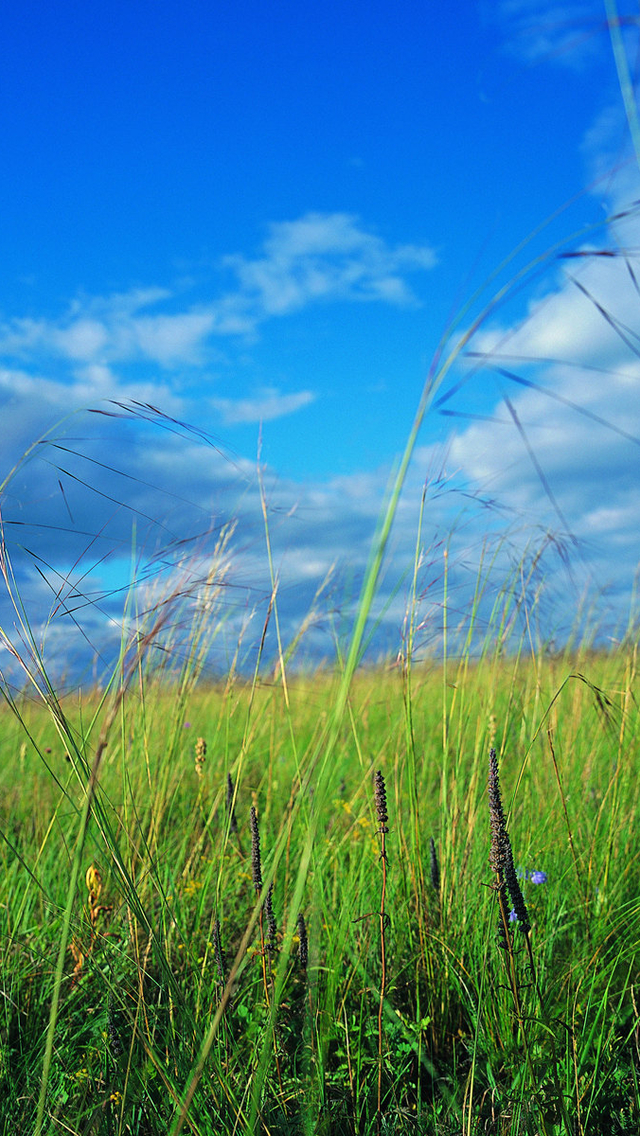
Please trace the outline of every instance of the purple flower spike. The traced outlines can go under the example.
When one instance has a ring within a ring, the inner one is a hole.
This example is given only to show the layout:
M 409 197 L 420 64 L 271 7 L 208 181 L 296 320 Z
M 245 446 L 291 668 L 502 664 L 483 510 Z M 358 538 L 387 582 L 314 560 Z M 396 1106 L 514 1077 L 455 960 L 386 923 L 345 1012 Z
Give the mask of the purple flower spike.
M 543 871 L 532 871 L 529 877 L 531 882 L 536 885 L 542 884 L 547 882 L 547 874 Z
M 182 727 L 186 729 L 191 727 L 191 722 L 189 721 L 185 721 Z

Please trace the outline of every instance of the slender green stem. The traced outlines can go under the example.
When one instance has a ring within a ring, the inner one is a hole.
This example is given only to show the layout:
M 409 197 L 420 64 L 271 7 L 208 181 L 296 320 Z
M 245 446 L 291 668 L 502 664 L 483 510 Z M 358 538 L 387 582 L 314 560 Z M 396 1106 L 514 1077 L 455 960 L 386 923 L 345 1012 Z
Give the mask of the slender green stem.
M 380 834 L 381 846 L 382 879 L 379 918 L 381 963 L 381 973 L 380 992 L 378 1010 L 378 1073 L 377 1096 L 377 1130 L 379 1135 L 381 1130 L 382 1120 L 382 1088 L 383 1066 L 383 1010 L 386 990 L 387 972 L 386 943 L 386 913 L 385 909 L 387 874 L 387 862 L 385 844 L 385 828 L 381 826 Z

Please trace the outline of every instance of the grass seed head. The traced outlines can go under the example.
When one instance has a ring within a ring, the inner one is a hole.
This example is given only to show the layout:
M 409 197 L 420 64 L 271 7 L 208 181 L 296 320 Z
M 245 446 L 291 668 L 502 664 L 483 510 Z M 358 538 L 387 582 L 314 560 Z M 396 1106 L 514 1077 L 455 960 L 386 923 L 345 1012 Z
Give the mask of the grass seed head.
M 206 757 L 207 748 L 206 741 L 203 737 L 198 737 L 195 746 L 195 769 L 196 775 L 200 778 L 202 777 L 204 764 Z
M 116 1059 L 122 1054 L 123 1048 L 120 1036 L 116 1011 L 113 998 L 110 994 L 108 1001 L 107 1024 L 107 1033 L 109 1049 L 112 1057 Z
M 297 926 L 299 941 L 299 960 L 302 968 L 305 972 L 308 964 L 308 939 L 305 919 L 303 914 L 299 913 L 297 920 Z
M 217 916 L 214 921 L 213 930 L 213 942 L 214 954 L 219 981 L 223 986 L 225 983 L 225 963 L 224 954 L 221 941 L 220 921 Z
M 383 775 L 381 771 L 377 771 L 374 778 L 374 792 L 377 818 L 379 823 L 379 833 L 386 833 L 389 831 L 387 826 L 388 816 L 387 810 L 386 789 Z
M 496 750 L 492 748 L 489 755 L 489 770 L 488 789 L 491 835 L 490 863 L 494 871 L 502 875 L 505 861 L 505 848 L 507 840 L 506 823 L 501 798 Z
M 267 950 L 271 953 L 275 952 L 277 928 L 273 907 L 273 900 L 274 882 L 272 881 L 269 886 L 264 903 L 264 913 L 266 918 L 268 934 L 267 944 Z
M 504 869 L 504 876 L 506 884 L 520 929 L 524 932 L 530 930 L 530 923 L 526 906 L 513 861 L 513 854 L 510 842 L 507 835 L 507 845 Z
M 431 883 L 435 891 L 439 893 L 440 887 L 440 872 L 435 842 L 433 836 L 430 839 L 430 875 Z
M 253 878 L 254 889 L 259 893 L 262 889 L 262 879 L 260 849 L 260 841 L 257 815 L 255 807 L 251 805 L 250 816 L 251 842 L 252 874 Z
M 235 793 L 233 781 L 230 772 L 227 775 L 227 789 L 226 802 L 227 814 L 230 818 L 229 823 L 230 832 L 237 832 L 238 828 L 234 808 L 234 797 Z
M 526 907 L 515 869 L 512 848 L 506 825 L 500 790 L 496 750 L 491 748 L 489 758 L 489 771 L 488 788 L 491 834 L 490 864 L 496 875 L 496 888 L 499 897 L 500 913 L 498 924 L 498 935 L 500 946 L 507 947 L 503 914 L 507 908 L 507 890 L 511 899 L 520 929 L 526 932 L 531 928 Z

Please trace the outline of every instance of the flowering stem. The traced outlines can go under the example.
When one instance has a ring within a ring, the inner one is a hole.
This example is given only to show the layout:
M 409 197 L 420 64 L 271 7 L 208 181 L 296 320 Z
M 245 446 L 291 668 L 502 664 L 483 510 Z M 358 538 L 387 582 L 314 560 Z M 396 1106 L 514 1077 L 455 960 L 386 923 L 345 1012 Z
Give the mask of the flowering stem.
M 378 1081 L 377 1104 L 377 1114 L 378 1130 L 380 1129 L 383 1055 L 383 1029 L 382 1025 L 383 1007 L 386 983 L 385 903 L 386 891 L 386 871 L 387 865 L 385 847 L 385 833 L 383 829 L 381 837 L 382 881 L 380 911 L 381 971 L 381 983 L 378 1013 Z
M 387 864 L 385 838 L 388 831 L 387 824 L 388 817 L 387 810 L 385 785 L 382 773 L 378 771 L 375 776 L 374 783 L 376 810 L 379 826 L 378 830 L 381 844 L 382 880 L 379 919 L 380 924 L 381 974 L 380 994 L 378 1009 L 378 1074 L 376 1128 L 378 1136 L 380 1136 L 382 1116 L 381 1100 L 382 1096 L 383 1048 L 383 1027 L 382 1022 L 384 1001 L 386 985 L 386 950 L 385 927 L 386 915 L 385 911 Z
M 506 953 L 508 976 L 519 1037 L 524 1048 L 526 1064 L 530 1075 L 533 1095 L 538 1099 L 538 1086 L 532 1059 L 522 1006 L 510 922 L 507 895 L 511 898 L 521 931 L 525 938 L 532 973 L 537 990 L 532 948 L 529 936 L 530 928 L 528 914 L 514 865 L 512 848 L 506 825 L 501 795 L 496 751 L 492 748 L 490 752 L 488 788 L 491 835 L 490 863 L 495 877 L 494 889 L 497 893 L 499 910 L 498 923 L 498 937 L 500 945 Z M 539 1116 L 543 1132 L 548 1132 L 542 1103 L 539 1101 Z

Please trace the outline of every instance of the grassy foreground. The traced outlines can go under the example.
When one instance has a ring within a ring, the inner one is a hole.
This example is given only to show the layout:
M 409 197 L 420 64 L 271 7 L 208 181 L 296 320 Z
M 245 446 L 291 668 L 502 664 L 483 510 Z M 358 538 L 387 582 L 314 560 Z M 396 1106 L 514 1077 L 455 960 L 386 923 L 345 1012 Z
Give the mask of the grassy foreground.
M 636 1133 L 640 1127 L 640 878 L 638 744 L 635 649 L 631 646 L 606 654 L 485 658 L 403 671 L 357 671 L 338 727 L 332 717 L 338 680 L 322 674 L 271 685 L 198 686 L 188 668 L 173 687 L 134 674 L 127 689 L 45 709 L 28 700 L 2 712 L 0 917 L 1 921 L 0 1130 L 4 1133 L 369 1133 Z M 487 782 L 491 746 L 496 752 L 508 837 L 489 810 Z M 527 918 L 501 884 L 503 841 L 510 845 Z

